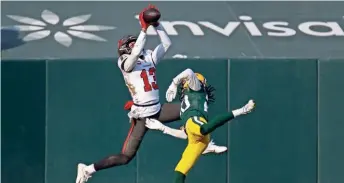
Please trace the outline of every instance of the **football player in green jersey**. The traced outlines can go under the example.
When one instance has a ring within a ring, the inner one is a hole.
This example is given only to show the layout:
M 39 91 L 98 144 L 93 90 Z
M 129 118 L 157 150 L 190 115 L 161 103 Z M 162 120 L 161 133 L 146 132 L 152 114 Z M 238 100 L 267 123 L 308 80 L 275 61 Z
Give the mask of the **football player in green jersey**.
M 211 86 L 207 84 L 206 78 L 202 75 L 198 73 L 194 73 L 191 69 L 187 69 L 174 78 L 166 93 L 166 98 L 168 102 L 171 102 L 176 96 L 179 87 L 181 87 L 181 93 L 180 98 L 182 102 L 180 116 L 185 123 L 185 128 L 188 140 L 188 145 L 184 151 L 181 159 L 175 169 L 175 176 L 174 183 L 184 183 L 186 175 L 196 162 L 208 145 L 210 141 L 210 133 L 230 120 L 238 116 L 251 112 L 255 108 L 255 103 L 251 99 L 244 107 L 232 111 L 232 112 L 217 116 L 208 122 L 208 103 L 214 101 L 214 96 L 212 93 L 213 90 Z

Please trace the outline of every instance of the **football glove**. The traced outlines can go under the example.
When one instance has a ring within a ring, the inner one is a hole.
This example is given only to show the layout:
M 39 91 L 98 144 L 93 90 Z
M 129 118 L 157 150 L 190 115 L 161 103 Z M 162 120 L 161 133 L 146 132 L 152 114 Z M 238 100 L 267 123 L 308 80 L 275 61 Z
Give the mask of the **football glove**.
M 145 126 L 150 129 L 164 131 L 164 126 L 160 121 L 153 119 L 148 118 L 147 117 Z
M 169 87 L 166 93 L 166 99 L 168 102 L 172 102 L 173 100 L 174 99 L 175 99 L 177 92 L 178 86 L 173 82 L 172 82 Z
M 147 7 L 145 8 L 140 12 L 139 16 L 139 20 L 142 30 L 145 31 L 148 29 L 149 25 L 149 24 L 146 23 L 143 18 L 143 12 L 147 10 L 148 8 Z
M 124 106 L 125 111 L 126 110 L 130 110 L 133 104 L 133 101 L 127 101 L 125 105 Z

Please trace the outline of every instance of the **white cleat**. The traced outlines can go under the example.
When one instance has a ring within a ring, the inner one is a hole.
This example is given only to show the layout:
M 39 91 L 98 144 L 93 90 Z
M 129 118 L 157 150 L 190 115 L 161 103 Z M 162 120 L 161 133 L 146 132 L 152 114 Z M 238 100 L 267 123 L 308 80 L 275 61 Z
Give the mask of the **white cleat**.
M 219 154 L 227 151 L 227 147 L 223 146 L 219 146 L 215 145 L 215 144 L 212 140 L 208 145 L 207 147 L 202 154 L 213 153 Z
M 76 183 L 84 183 L 88 181 L 88 180 L 91 176 L 85 169 L 86 165 L 85 164 L 79 163 L 77 169 L 77 174 Z
M 243 114 L 246 114 L 252 112 L 252 111 L 255 107 L 255 104 L 253 100 L 249 100 L 249 101 L 243 108 Z

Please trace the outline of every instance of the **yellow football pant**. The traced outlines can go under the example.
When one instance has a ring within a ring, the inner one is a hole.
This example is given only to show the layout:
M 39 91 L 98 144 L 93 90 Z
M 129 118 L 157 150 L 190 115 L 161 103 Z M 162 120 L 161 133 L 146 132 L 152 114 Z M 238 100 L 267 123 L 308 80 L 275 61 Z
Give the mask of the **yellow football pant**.
M 200 131 L 202 123 L 203 124 L 208 122 L 204 119 L 205 118 L 195 116 L 188 119 L 185 126 L 186 131 L 188 138 L 188 144 L 184 151 L 181 159 L 177 165 L 175 169 L 175 171 L 181 172 L 185 175 L 187 174 L 196 162 L 208 145 L 210 141 L 210 134 L 206 135 L 207 136 L 202 135 Z

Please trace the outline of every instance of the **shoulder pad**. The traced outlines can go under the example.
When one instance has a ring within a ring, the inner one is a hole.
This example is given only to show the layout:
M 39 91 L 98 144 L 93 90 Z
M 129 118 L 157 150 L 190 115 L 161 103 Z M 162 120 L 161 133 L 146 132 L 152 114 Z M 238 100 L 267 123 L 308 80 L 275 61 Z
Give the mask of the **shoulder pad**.
M 128 57 L 128 55 L 126 54 L 121 55 L 119 58 L 120 63 L 121 62 L 125 61 Z

